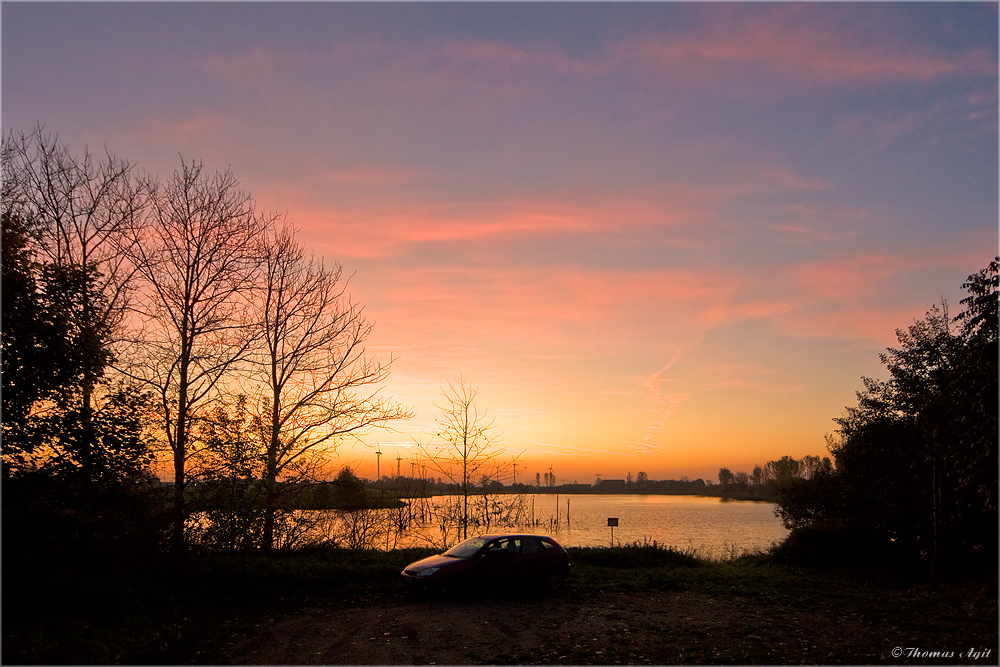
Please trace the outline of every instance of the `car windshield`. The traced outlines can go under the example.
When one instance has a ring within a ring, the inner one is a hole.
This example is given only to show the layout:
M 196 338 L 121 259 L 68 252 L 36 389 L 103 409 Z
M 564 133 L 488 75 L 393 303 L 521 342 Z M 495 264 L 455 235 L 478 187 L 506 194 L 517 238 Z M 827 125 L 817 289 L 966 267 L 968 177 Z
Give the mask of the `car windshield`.
M 486 540 L 482 538 L 471 538 L 453 547 L 444 553 L 443 555 L 456 558 L 467 558 L 472 556 L 486 544 Z

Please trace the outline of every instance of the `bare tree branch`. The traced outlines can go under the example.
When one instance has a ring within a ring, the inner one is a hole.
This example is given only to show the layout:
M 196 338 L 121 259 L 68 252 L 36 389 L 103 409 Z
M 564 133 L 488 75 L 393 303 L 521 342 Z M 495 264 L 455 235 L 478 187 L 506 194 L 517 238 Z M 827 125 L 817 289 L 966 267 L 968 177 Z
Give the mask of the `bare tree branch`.
M 75 156 L 66 145 L 39 125 L 29 133 L 12 131 L 4 139 L 2 150 L 4 207 L 10 213 L 19 216 L 31 226 L 36 251 L 54 266 L 73 269 L 89 275 L 95 291 L 81 290 L 75 307 L 82 335 L 105 341 L 113 349 L 122 335 L 121 328 L 134 282 L 136 266 L 129 261 L 128 247 L 133 239 L 132 231 L 149 206 L 152 187 L 150 178 L 136 173 L 135 165 L 106 150 L 103 158 L 96 159 L 85 146 L 81 157 Z M 92 374 L 83 379 L 81 401 L 86 412 L 90 410 L 93 391 L 100 378 Z
M 358 437 L 368 429 L 412 416 L 409 410 L 380 396 L 379 386 L 387 379 L 392 359 L 385 363 L 367 357 L 364 345 L 372 329 L 360 306 L 349 301 L 340 266 L 326 267 L 323 262 L 305 256 L 290 225 L 269 228 L 262 245 L 262 276 L 257 301 L 261 348 L 255 360 L 261 399 L 260 418 L 265 427 L 267 457 L 264 482 L 266 490 L 264 548 L 269 550 L 273 542 L 276 483 L 279 478 L 306 475 L 319 468 L 345 437 Z
M 468 499 L 477 479 L 497 479 L 518 460 L 516 456 L 508 462 L 501 462 L 506 450 L 498 446 L 502 434 L 495 432 L 495 420 L 487 418 L 485 410 L 481 414 L 477 403 L 478 391 L 461 376 L 457 383 L 449 382 L 447 388 L 442 388 L 443 402 L 434 404 L 441 412 L 441 416 L 436 419 L 437 429 L 432 433 L 430 441 L 416 443 L 421 454 L 430 466 L 459 487 L 463 498 L 462 526 L 464 539 L 468 537 L 468 526 L 469 520 Z
M 131 362 L 124 372 L 155 389 L 161 404 L 162 428 L 173 456 L 175 492 L 173 549 L 183 550 L 185 464 L 192 453 L 189 440 L 191 424 L 206 407 L 231 369 L 245 359 L 256 331 L 247 322 L 249 297 L 259 265 L 258 240 L 269 220 L 258 214 L 249 195 L 237 189 L 239 185 L 230 170 L 205 176 L 202 164 L 182 160 L 182 166 L 156 191 L 149 225 L 136 228 L 130 256 L 145 287 L 132 310 L 140 336 L 133 340 Z

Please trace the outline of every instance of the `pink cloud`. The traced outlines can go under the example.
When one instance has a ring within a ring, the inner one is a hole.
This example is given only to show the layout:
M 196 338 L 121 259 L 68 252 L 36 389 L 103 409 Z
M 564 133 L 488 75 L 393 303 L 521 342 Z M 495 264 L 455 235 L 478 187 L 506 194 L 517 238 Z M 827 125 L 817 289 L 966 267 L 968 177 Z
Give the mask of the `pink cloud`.
M 801 382 L 790 382 L 787 378 L 787 372 L 760 362 L 726 362 L 704 361 L 700 366 L 699 374 L 704 382 L 704 386 L 710 389 L 743 389 L 768 393 L 787 393 L 801 390 L 803 386 Z
M 883 254 L 865 253 L 794 266 L 785 272 L 785 279 L 791 284 L 807 286 L 810 295 L 816 299 L 824 299 L 846 302 L 857 299 L 859 295 L 877 291 L 877 287 L 904 268 L 906 264 L 901 257 Z
M 960 283 L 940 285 L 940 292 L 914 296 L 907 286 L 912 279 L 933 271 L 945 274 L 961 275 L 988 261 L 980 247 L 996 246 L 996 238 L 987 234 L 978 242 L 976 236 L 960 236 L 947 243 L 925 248 L 896 247 L 890 251 L 847 254 L 829 259 L 797 264 L 778 271 L 773 281 L 762 288 L 776 293 L 782 285 L 795 307 L 774 315 L 775 326 L 786 335 L 810 338 L 835 338 L 862 342 L 880 347 L 895 343 L 895 331 L 922 317 L 927 309 L 945 293 L 957 293 Z M 901 296 L 899 302 L 892 299 L 894 294 Z
M 554 75 L 574 74 L 579 75 L 597 75 L 607 73 L 610 63 L 601 59 L 577 59 L 550 47 L 532 50 L 494 41 L 477 41 L 467 40 L 449 42 L 435 52 L 435 56 L 454 66 L 474 66 L 492 74 L 509 75 L 515 70 L 531 69 Z
M 421 170 L 384 167 L 373 165 L 363 165 L 352 168 L 335 170 L 323 170 L 322 177 L 334 183 L 353 186 L 393 186 L 405 183 L 411 184 L 425 180 L 432 175 Z
M 684 38 L 650 38 L 622 46 L 623 57 L 647 63 L 675 75 L 688 74 L 683 78 L 690 82 L 734 66 L 749 66 L 810 82 L 820 81 L 829 84 L 856 82 L 875 83 L 906 80 L 924 82 L 943 77 L 967 76 L 995 76 L 997 66 L 994 58 L 984 49 L 970 50 L 956 54 L 942 52 L 927 48 L 895 45 L 890 42 L 862 42 L 819 15 L 788 5 L 767 9 L 751 5 L 734 12 L 706 11 L 707 23 Z
M 151 147 L 155 148 L 154 154 L 163 153 L 165 149 L 170 157 L 169 169 L 175 168 L 177 152 L 183 152 L 186 159 L 204 159 L 204 153 L 194 153 L 194 149 L 209 145 L 214 148 L 219 146 L 221 137 L 239 121 L 231 115 L 211 110 L 203 110 L 174 118 L 164 117 L 146 118 L 129 127 L 115 127 L 86 133 L 85 137 L 93 136 L 93 142 L 115 147 L 125 155 L 133 155 L 147 153 Z M 146 161 L 140 167 L 155 172 L 159 165 Z M 212 168 L 224 168 L 226 165 L 208 165 Z
M 849 239 L 856 236 L 858 232 L 854 229 L 839 229 L 831 227 L 830 223 L 816 223 L 810 224 L 802 223 L 800 224 L 774 224 L 768 225 L 768 229 L 800 242 L 805 245 L 811 245 L 817 243 L 828 243 L 833 241 Z
M 710 183 L 677 180 L 664 182 L 654 189 L 630 188 L 604 192 L 555 187 L 548 196 L 488 197 L 470 200 L 452 192 L 456 187 L 460 193 L 463 175 L 382 164 L 340 167 L 312 166 L 313 181 L 282 182 L 268 181 L 253 187 L 258 200 L 274 208 L 284 207 L 307 234 L 322 232 L 322 238 L 337 239 L 334 251 L 338 257 L 379 258 L 400 257 L 417 244 L 462 244 L 461 252 L 478 252 L 476 244 L 559 236 L 583 236 L 611 233 L 624 240 L 632 229 L 657 229 L 661 242 L 674 247 L 695 248 L 728 222 L 721 211 L 732 201 L 746 197 L 828 190 L 828 182 L 803 177 L 786 168 L 765 161 L 731 166 L 728 173 L 721 173 Z M 807 217 L 822 219 L 825 211 L 812 211 Z M 806 218 L 798 226 L 824 224 Z
M 274 49 L 255 46 L 247 51 L 226 54 L 218 53 L 202 57 L 195 62 L 196 68 L 225 83 L 249 85 L 264 90 L 277 81 L 289 81 L 304 70 L 347 64 L 384 56 L 387 51 L 386 45 L 376 40 L 362 38 L 349 41 L 339 41 L 332 47 L 319 52 L 278 51 Z
M 300 199 L 287 210 L 306 232 L 324 230 L 323 236 L 329 238 L 329 230 L 336 230 L 337 247 L 333 249 L 339 257 L 383 258 L 401 255 L 413 244 L 450 243 L 474 244 L 553 234 L 586 235 L 610 231 L 621 232 L 631 227 L 653 226 L 674 230 L 675 242 L 684 245 L 691 236 L 684 231 L 705 217 L 695 201 L 674 201 L 669 204 L 618 195 L 599 198 L 580 197 L 574 202 L 530 199 L 466 201 L 428 200 L 426 195 L 415 194 L 412 200 L 389 193 L 383 198 L 377 191 L 369 198 L 330 207 Z M 328 179 L 354 186 L 388 187 L 439 178 L 416 171 L 400 170 L 363 170 L 327 173 Z M 266 201 L 296 202 L 296 195 L 273 183 L 263 190 Z M 463 252 L 476 252 L 476 247 L 467 245 Z
M 672 80 L 700 86 L 715 85 L 709 75 L 730 71 L 733 66 L 747 66 L 809 82 L 840 83 L 902 81 L 924 82 L 944 77 L 996 75 L 997 64 L 985 48 L 950 54 L 930 48 L 896 45 L 890 42 L 864 42 L 821 14 L 787 6 L 773 8 L 749 7 L 731 11 L 713 7 L 703 12 L 703 24 L 685 36 L 652 36 L 620 42 L 593 56 L 578 59 L 551 47 L 529 48 L 500 42 L 467 40 L 448 43 L 433 52 L 433 58 L 410 54 L 405 59 L 411 64 L 421 62 L 435 87 L 490 81 L 513 76 L 562 76 L 567 74 L 585 77 L 617 76 L 643 65 L 671 75 Z
M 585 355 L 611 356 L 637 352 L 666 355 L 664 366 L 644 380 L 647 399 L 657 404 L 664 384 L 670 381 L 666 374 L 713 331 L 745 320 L 777 317 L 796 307 L 794 298 L 749 298 L 731 282 L 710 280 L 704 271 L 667 269 L 651 270 L 594 270 L 567 268 L 457 268 L 383 270 L 377 288 L 373 282 L 358 293 L 389 331 L 399 331 L 402 338 L 426 338 L 446 347 L 457 341 L 474 341 L 488 349 L 497 346 L 558 364 Z
M 890 296 L 906 284 L 908 275 L 927 270 L 928 262 L 911 250 L 895 253 L 867 253 L 807 263 L 761 273 L 745 272 L 740 281 L 713 280 L 725 272 L 707 267 L 696 269 L 593 269 L 561 267 L 382 268 L 378 277 L 356 287 L 361 300 L 387 329 L 387 341 L 421 339 L 443 347 L 472 343 L 484 350 L 501 349 L 532 357 L 535 363 L 558 364 L 592 354 L 600 358 L 642 351 L 646 355 L 663 355 L 662 367 L 639 381 L 650 404 L 663 407 L 663 390 L 675 377 L 667 374 L 685 359 L 695 357 L 710 333 L 752 321 L 765 321 L 779 338 L 833 338 L 879 348 L 894 341 L 894 331 L 918 317 L 936 297 L 932 294 L 924 301 L 893 304 Z M 974 266 L 963 253 L 951 254 L 952 266 Z M 686 394 L 690 390 L 677 386 L 670 394 Z M 764 382 L 760 378 L 744 377 L 745 383 Z
M 309 87 L 319 72 L 343 73 L 348 83 L 374 92 L 387 90 L 421 92 L 436 96 L 449 90 L 462 93 L 451 100 L 455 113 L 495 114 L 500 109 L 516 108 L 528 95 L 549 90 L 555 78 L 564 86 L 644 73 L 666 79 L 671 85 L 718 90 L 722 78 L 726 83 L 725 90 L 739 94 L 762 94 L 760 75 L 790 78 L 803 85 L 880 84 L 893 81 L 924 83 L 944 78 L 997 75 L 996 59 L 985 49 L 948 52 L 930 47 L 860 39 L 856 30 L 846 30 L 835 18 L 849 14 L 848 10 L 808 10 L 790 5 L 748 7 L 706 6 L 700 13 L 700 22 L 683 35 L 649 33 L 619 41 L 592 55 L 577 57 L 553 45 L 523 45 L 496 40 L 410 41 L 396 44 L 363 37 L 344 41 L 324 50 L 299 53 L 255 47 L 242 53 L 212 55 L 199 60 L 198 68 L 221 81 L 268 91 L 274 83 Z
M 462 368 L 490 368 L 492 375 L 477 374 L 477 381 L 492 385 L 535 386 L 536 381 L 560 384 L 563 394 L 580 381 L 575 376 L 551 375 L 553 369 L 599 367 L 616 358 L 661 359 L 656 371 L 639 378 L 632 372 L 601 373 L 589 394 L 609 398 L 608 386 L 619 388 L 615 400 L 627 426 L 623 434 L 635 433 L 622 450 L 646 456 L 664 452 L 674 436 L 686 438 L 691 418 L 683 410 L 693 396 L 704 406 L 704 392 L 718 388 L 779 395 L 801 392 L 793 367 L 771 367 L 745 359 L 737 349 L 730 358 L 706 357 L 703 347 L 711 332 L 740 326 L 750 320 L 764 320 L 774 328 L 774 345 L 790 338 L 836 338 L 875 351 L 894 342 L 894 330 L 920 315 L 910 303 L 894 307 L 872 301 L 913 271 L 918 271 L 930 257 L 902 251 L 848 255 L 745 275 L 741 281 L 712 279 L 725 273 L 717 269 L 600 270 L 542 267 L 527 270 L 511 267 L 384 269 L 379 283 L 365 286 L 360 298 L 376 316 L 387 341 L 419 340 L 435 349 L 461 348 L 462 354 L 437 358 L 433 370 L 444 378 Z M 965 254 L 939 252 L 941 261 L 964 261 Z M 633 392 L 621 392 L 622 382 L 632 382 Z

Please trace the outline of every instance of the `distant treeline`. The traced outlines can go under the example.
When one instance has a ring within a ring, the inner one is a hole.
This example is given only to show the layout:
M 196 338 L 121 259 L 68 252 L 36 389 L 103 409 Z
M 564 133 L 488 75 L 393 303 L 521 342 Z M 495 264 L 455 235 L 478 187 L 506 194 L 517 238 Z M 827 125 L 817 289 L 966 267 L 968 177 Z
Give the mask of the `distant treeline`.
M 832 472 L 833 465 L 830 458 L 810 455 L 797 459 L 786 455 L 780 458 L 754 467 L 751 473 L 740 471 L 734 473 L 728 468 L 720 468 L 718 478 L 720 483 L 712 488 L 712 495 L 717 495 L 725 499 L 779 501 L 782 489 L 802 480 L 809 480 L 818 474 Z
M 335 480 L 283 483 L 276 485 L 277 507 L 282 510 L 303 509 L 324 509 L 349 510 L 397 507 L 407 499 L 443 495 L 462 495 L 460 485 L 439 479 L 398 476 L 384 476 L 378 481 L 356 477 L 350 467 L 344 467 Z M 504 484 L 495 480 L 473 487 L 469 495 L 510 494 L 651 494 L 720 496 L 720 487 L 702 479 L 688 480 L 650 480 L 640 471 L 638 480 L 607 479 L 594 484 L 571 483 L 543 486 L 522 483 Z M 256 506 L 256 498 L 264 493 L 260 479 L 235 478 L 203 480 L 191 483 L 188 490 L 192 511 L 224 510 L 230 507 Z M 172 483 L 162 483 L 164 489 L 172 488 Z
M 712 483 L 699 478 L 694 480 L 650 480 L 643 471 L 634 480 L 630 473 L 627 479 L 605 479 L 592 484 L 574 482 L 561 484 L 555 484 L 551 477 L 549 484 L 534 484 L 518 482 L 506 485 L 496 480 L 485 480 L 471 489 L 472 495 L 499 494 L 652 494 L 677 495 L 718 495 Z M 435 495 L 451 495 L 463 493 L 460 486 L 441 479 L 400 476 L 396 477 L 383 476 L 380 481 L 360 480 L 367 488 L 391 493 L 403 497 L 421 497 Z
M 828 473 L 833 470 L 830 457 L 806 456 L 800 459 L 785 456 L 754 467 L 752 473 L 740 472 L 733 473 L 727 468 L 720 468 L 718 483 L 702 479 L 652 480 L 641 470 L 635 478 L 630 474 L 624 479 L 603 479 L 593 484 L 575 482 L 571 483 L 539 485 L 520 482 L 506 485 L 496 480 L 490 480 L 471 488 L 471 495 L 508 494 L 622 494 L 693 495 L 720 497 L 724 499 L 778 502 L 781 489 L 798 481 L 810 480 L 821 471 Z M 399 506 L 402 499 L 440 495 L 462 495 L 460 485 L 440 479 L 385 475 L 377 481 L 357 477 L 350 467 L 344 467 L 335 480 L 286 483 L 277 485 L 278 509 L 326 509 L 349 510 Z M 238 498 L 243 501 L 263 492 L 261 480 L 239 478 L 234 480 L 216 479 L 192 483 L 190 492 L 193 511 L 225 509 Z
M 401 507 L 401 501 L 393 489 L 378 489 L 375 485 L 366 483 L 354 476 L 350 468 L 344 468 L 334 481 L 302 481 L 277 483 L 275 491 L 275 507 L 279 510 L 356 510 Z M 264 509 L 265 485 L 261 479 L 234 478 L 201 480 L 190 484 L 188 491 L 191 512 L 207 512 Z M 163 484 L 164 489 L 172 489 L 172 484 Z

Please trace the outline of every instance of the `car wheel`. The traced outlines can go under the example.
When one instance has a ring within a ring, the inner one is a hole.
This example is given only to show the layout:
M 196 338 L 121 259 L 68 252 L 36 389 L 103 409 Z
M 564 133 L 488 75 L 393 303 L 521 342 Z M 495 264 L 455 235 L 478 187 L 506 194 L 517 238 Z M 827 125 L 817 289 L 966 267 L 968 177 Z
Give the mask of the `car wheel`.
M 549 591 L 558 591 L 562 586 L 565 578 L 560 574 L 556 572 L 552 572 L 547 575 L 545 579 L 545 588 Z

